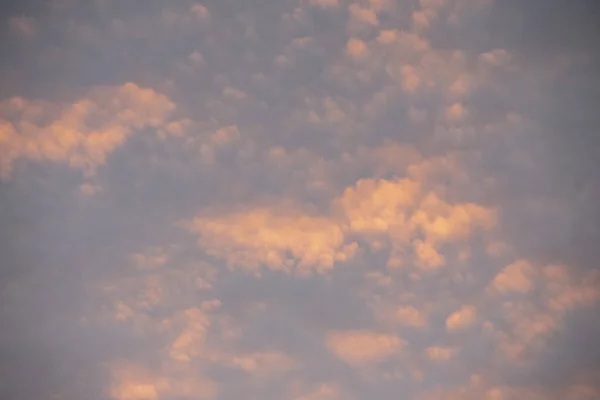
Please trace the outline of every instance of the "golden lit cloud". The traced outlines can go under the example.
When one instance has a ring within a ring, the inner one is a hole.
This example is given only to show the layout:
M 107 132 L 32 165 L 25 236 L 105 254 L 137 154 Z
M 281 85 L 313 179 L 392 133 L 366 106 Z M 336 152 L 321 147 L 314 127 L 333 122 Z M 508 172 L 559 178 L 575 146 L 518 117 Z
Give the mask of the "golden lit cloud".
M 359 24 L 364 24 L 368 26 L 377 26 L 379 23 L 376 13 L 372 10 L 368 8 L 362 8 L 359 4 L 353 3 L 349 5 L 348 9 L 350 13 L 352 21 Z
M 351 38 L 347 43 L 346 50 L 347 54 L 353 58 L 358 59 L 365 57 L 368 53 L 368 48 L 365 43 L 365 42 L 359 39 L 355 38 Z
M 448 331 L 457 331 L 465 329 L 472 325 L 475 322 L 477 315 L 475 307 L 468 305 L 463 305 L 462 307 L 448 316 L 446 320 L 446 327 Z
M 396 336 L 367 331 L 339 331 L 328 334 L 326 341 L 328 346 L 335 355 L 345 362 L 353 366 L 362 366 L 380 362 L 400 352 L 405 344 L 404 340 Z
M 332 268 L 336 261 L 344 261 L 352 256 L 356 245 L 344 243 L 344 235 L 339 225 L 331 219 L 304 214 L 293 207 L 283 207 L 279 209 L 257 208 L 221 216 L 204 216 L 194 219 L 189 226 L 190 231 L 200 234 L 199 244 L 208 254 L 225 259 L 230 267 L 237 267 L 258 273 L 262 266 L 277 270 L 300 273 L 324 272 Z
M 0 318 L 7 327 L 0 336 L 0 348 L 25 348 L 0 365 L 7 378 L 0 393 L 25 398 L 77 398 L 99 392 L 118 400 L 219 399 L 329 400 L 399 396 L 408 400 L 600 399 L 598 371 L 588 371 L 597 355 L 595 315 L 600 304 L 600 276 L 596 269 L 594 205 L 599 194 L 589 133 L 597 131 L 595 103 L 582 94 L 596 66 L 591 45 L 577 31 L 587 23 L 572 16 L 578 7 L 551 7 L 543 12 L 554 28 L 574 27 L 556 46 L 529 3 L 486 0 L 298 0 L 257 7 L 258 2 L 155 2 L 149 8 L 105 0 L 74 6 L 70 0 L 56 0 L 43 7 L 5 15 L 5 59 L 0 67 L 0 188 L 1 262 Z M 61 366 L 60 371 L 29 383 L 28 361 Z
M 424 351 L 429 359 L 436 362 L 445 362 L 450 360 L 458 351 L 456 348 L 444 347 L 433 346 L 428 348 Z
M 533 280 L 535 271 L 531 265 L 526 260 L 519 260 L 516 262 L 511 264 L 502 270 L 494 279 L 491 284 L 492 288 L 501 293 L 510 292 L 516 292 L 525 293 L 531 291 L 534 285 Z
M 214 398 L 217 392 L 217 386 L 215 382 L 199 374 L 190 374 L 189 370 L 183 374 L 175 369 L 166 367 L 164 371 L 151 371 L 137 365 L 129 363 L 121 363 L 110 367 L 113 377 L 113 384 L 111 390 L 111 397 L 117 400 L 154 400 L 174 396 L 186 398 L 209 399 Z
M 313 271 L 324 272 L 333 268 L 336 262 L 342 262 L 352 258 L 357 249 L 356 238 L 364 238 L 373 250 L 390 249 L 389 266 L 401 266 L 408 254 L 414 254 L 416 266 L 425 270 L 435 270 L 448 262 L 439 249 L 446 243 L 459 242 L 466 239 L 476 230 L 486 231 L 494 227 L 496 219 L 495 210 L 470 203 L 449 204 L 435 192 L 428 190 L 440 172 L 455 174 L 463 180 L 461 168 L 445 160 L 421 160 L 419 153 L 413 148 L 387 143 L 389 147 L 363 153 L 380 173 L 408 174 L 411 178 L 393 179 L 364 179 L 345 189 L 341 195 L 331 201 L 329 213 L 316 216 L 306 212 L 288 202 L 269 206 L 265 204 L 229 212 L 206 211 L 186 225 L 190 231 L 200 235 L 199 244 L 208 254 L 227 260 L 229 266 L 258 272 L 262 266 L 275 270 L 304 274 Z M 286 151 L 272 149 L 268 157 L 280 159 L 278 154 Z
M 546 349 L 549 337 L 558 330 L 562 329 L 565 315 L 573 309 L 587 307 L 597 303 L 600 299 L 600 290 L 598 290 L 598 276 L 594 274 L 578 274 L 570 272 L 565 267 L 558 265 L 543 266 L 521 259 L 512 263 L 495 277 L 488 289 L 492 294 L 503 293 L 511 293 L 529 294 L 529 297 L 511 298 L 500 302 L 505 329 L 488 322 L 484 326 L 489 334 L 497 340 L 497 352 L 498 358 L 512 363 L 525 364 L 532 362 L 537 354 Z M 537 293 L 531 296 L 534 289 Z
M 255 353 L 234 355 L 230 362 L 232 366 L 240 369 L 251 375 L 261 378 L 262 377 L 270 377 L 287 372 L 295 367 L 295 362 L 288 356 L 280 352 L 272 352 L 259 352 Z
M 211 309 L 219 306 L 219 302 L 209 302 L 204 304 L 199 308 L 188 309 L 182 312 L 186 321 L 185 327 L 177 336 L 169 346 L 169 354 L 172 359 L 179 361 L 188 362 L 195 358 L 203 355 L 204 345 L 206 338 L 207 330 L 210 325 L 210 319 L 206 312 Z
M 460 103 L 456 103 L 446 109 L 446 114 L 445 114 L 447 119 L 453 121 L 460 121 L 464 119 L 468 116 L 468 112 L 466 108 L 461 104 Z
M 413 327 L 420 328 L 427 326 L 427 317 L 421 312 L 412 306 L 400 306 L 396 311 L 395 316 L 400 324 Z
M 0 154 L 2 158 L 0 165 L 0 174 L 6 178 L 11 173 L 14 162 L 20 159 L 65 163 L 74 168 L 82 170 L 91 175 L 98 166 L 105 164 L 107 158 L 115 149 L 123 144 L 133 132 L 148 128 L 160 128 L 166 121 L 175 106 L 167 97 L 150 89 L 142 88 L 133 83 L 127 83 L 118 87 L 97 87 L 90 90 L 86 96 L 71 104 L 56 105 L 43 101 L 30 101 L 16 96 L 0 103 Z

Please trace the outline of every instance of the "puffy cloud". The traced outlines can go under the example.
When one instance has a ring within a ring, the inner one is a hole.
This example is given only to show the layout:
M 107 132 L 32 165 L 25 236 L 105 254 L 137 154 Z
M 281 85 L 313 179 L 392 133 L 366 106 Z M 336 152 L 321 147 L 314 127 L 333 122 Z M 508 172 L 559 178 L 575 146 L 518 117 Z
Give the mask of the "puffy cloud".
M 533 280 L 535 271 L 531 265 L 526 260 L 518 260 L 518 261 L 507 266 L 494 278 L 491 284 L 492 288 L 501 293 L 510 292 L 515 292 L 526 293 L 532 290 L 534 284 Z
M 569 273 L 567 267 L 560 265 L 548 265 L 543 268 L 542 272 L 546 288 L 545 301 L 549 308 L 555 312 L 562 313 L 576 307 L 587 306 L 594 304 L 600 300 L 600 290 L 598 285 L 600 282 L 600 276 L 594 272 L 580 276 Z
M 441 171 L 460 175 L 461 169 L 445 160 L 422 160 L 414 148 L 388 143 L 387 147 L 369 151 L 367 161 L 375 165 L 380 174 L 404 174 L 409 177 L 394 180 L 380 179 L 364 179 L 349 187 L 331 201 L 328 212 L 317 215 L 306 212 L 289 202 L 278 203 L 269 206 L 265 203 L 231 212 L 205 210 L 197 218 L 185 224 L 188 230 L 200 235 L 199 244 L 208 254 L 227 260 L 229 266 L 257 272 L 264 266 L 276 270 L 301 273 L 330 270 L 336 262 L 342 262 L 352 258 L 357 248 L 356 239 L 365 239 L 372 250 L 385 248 L 390 251 L 388 263 L 389 267 L 402 265 L 409 253 L 414 254 L 417 266 L 425 270 L 434 270 L 446 264 L 446 257 L 439 251 L 444 244 L 466 240 L 475 230 L 488 231 L 496 224 L 495 210 L 470 203 L 449 204 L 433 191 L 427 190 L 438 177 L 434 176 Z
M 439 254 L 432 244 L 416 239 L 413 243 L 414 250 L 416 258 L 420 263 L 424 269 L 434 270 L 441 266 L 445 265 L 446 261 L 443 255 Z
M 401 83 L 403 91 L 410 93 L 414 93 L 417 89 L 421 83 L 421 79 L 418 74 L 415 68 L 410 65 L 405 65 L 401 67 Z
M 97 87 L 90 90 L 86 96 L 71 104 L 56 105 L 43 101 L 30 101 L 17 97 L 0 102 L 0 152 L 2 159 L 0 166 L 0 173 L 5 179 L 11 173 L 14 162 L 20 159 L 65 163 L 74 168 L 83 170 L 90 175 L 97 167 L 103 165 L 110 154 L 127 140 L 134 132 L 148 128 L 158 129 L 166 122 L 175 105 L 165 96 L 150 89 L 142 88 L 133 83 L 127 83 L 117 87 Z
M 412 242 L 414 253 L 425 269 L 434 269 L 445 264 L 443 256 L 436 251 L 441 243 L 466 238 L 475 228 L 490 229 L 495 223 L 495 211 L 473 204 L 464 204 L 450 205 L 431 191 L 424 196 L 421 181 L 406 178 L 401 180 L 391 182 L 386 180 L 360 180 L 354 188 L 348 188 L 336 202 L 345 213 L 351 230 L 369 236 L 386 234 L 396 250 L 403 253 L 413 237 L 420 233 L 425 234 L 425 240 L 415 238 Z M 402 263 L 401 259 L 392 255 L 390 263 L 395 264 Z
M 464 119 L 468 116 L 468 110 L 460 103 L 456 103 L 446 109 L 446 113 L 445 114 L 447 119 L 451 121 L 460 121 Z
M 337 202 L 346 214 L 351 229 L 356 232 L 370 233 L 387 232 L 394 228 L 403 229 L 406 217 L 404 213 L 407 208 L 413 205 L 416 201 L 420 188 L 418 183 L 406 179 L 395 182 L 385 180 L 377 181 L 369 179 L 358 181 L 355 187 L 347 188 Z
M 166 397 L 175 396 L 182 398 L 208 399 L 213 398 L 217 392 L 217 387 L 216 383 L 208 378 L 198 375 L 191 374 L 183 375 L 174 371 L 169 370 L 173 368 L 166 368 L 166 371 L 151 371 L 146 369 L 141 366 L 129 363 L 122 363 L 111 366 L 111 370 L 113 377 L 113 384 L 111 390 L 111 396 L 117 400 L 152 400 Z
M 339 225 L 331 219 L 304 214 L 293 207 L 282 207 L 278 210 L 266 208 L 256 208 L 222 216 L 214 216 L 210 214 L 196 218 L 189 225 L 189 230 L 200 234 L 199 244 L 208 254 L 226 259 L 230 267 L 237 267 L 256 272 L 263 266 L 276 270 L 290 271 L 294 270 L 298 273 L 307 273 L 311 271 L 323 272 L 332 268 L 336 261 L 344 261 L 353 255 L 356 246 L 344 244 L 344 235 Z
M 588 307 L 600 301 L 600 292 L 597 288 L 597 276 L 570 272 L 562 265 L 539 265 L 526 260 L 516 260 L 495 277 L 488 289 L 492 293 L 515 293 L 528 294 L 528 297 L 510 298 L 499 303 L 502 318 L 496 325 L 490 322 L 484 324 L 487 330 L 497 342 L 497 358 L 518 365 L 528 365 L 542 352 L 547 350 L 548 342 L 553 333 L 564 328 L 563 324 L 566 314 L 575 309 Z
M 377 14 L 372 10 L 368 8 L 362 8 L 359 4 L 353 3 L 348 7 L 351 18 L 351 23 L 354 23 L 358 25 L 377 26 L 379 25 Z
M 169 354 L 172 359 L 179 361 L 188 362 L 195 358 L 203 355 L 204 345 L 206 338 L 207 330 L 211 323 L 207 311 L 219 306 L 219 302 L 212 301 L 204 304 L 200 307 L 186 310 L 183 313 L 185 320 L 185 327 L 176 337 L 169 346 Z
M 190 7 L 190 12 L 202 18 L 206 18 L 209 16 L 209 12 L 207 8 L 204 6 L 200 4 L 192 4 Z
M 335 355 L 345 362 L 353 366 L 362 366 L 380 362 L 394 355 L 401 351 L 406 341 L 396 336 L 367 331 L 336 331 L 328 334 L 326 341 L 328 346 Z
M 594 184 L 560 177 L 581 163 L 560 161 L 568 146 L 554 152 L 547 132 L 595 127 L 594 116 L 584 109 L 595 100 L 575 101 L 591 68 L 586 55 L 561 50 L 546 67 L 536 59 L 545 50 L 515 47 L 504 37 L 520 31 L 501 23 L 507 2 L 497 2 L 499 12 L 486 15 L 485 0 L 422 0 L 404 4 L 388 0 L 275 2 L 267 11 L 248 6 L 161 5 L 141 9 L 103 0 L 70 14 L 70 2 L 56 1 L 43 14 L 5 19 L 12 36 L 2 68 L 4 100 L 0 102 L 0 171 L 5 178 L 21 162 L 55 162 L 94 175 L 78 188 L 82 197 L 102 193 L 89 201 L 60 203 L 61 171 L 4 186 L 2 218 L 12 240 L 2 242 L 7 281 L 0 292 L 2 318 L 8 321 L 0 346 L 29 348 L 43 363 L 47 348 L 61 348 L 50 364 L 64 358 L 68 362 L 69 321 L 81 321 L 80 345 L 90 344 L 89 363 L 121 356 L 130 360 L 108 364 L 113 378 L 109 391 L 115 399 L 213 398 L 287 398 L 299 400 L 348 398 L 346 383 L 363 397 L 385 398 L 400 393 L 406 398 L 452 399 L 582 399 L 598 397 L 597 379 L 577 380 L 568 376 L 585 362 L 563 342 L 596 321 L 570 322 L 599 307 L 598 275 L 583 272 L 564 254 L 594 238 L 593 218 L 573 218 L 592 211 Z M 80 398 L 71 381 L 62 384 L 66 393 L 53 394 L 44 384 L 58 375 L 50 374 L 15 396 Z M 77 84 L 101 82 L 135 81 L 156 91 L 129 84 L 80 90 Z M 121 258 L 123 248 L 139 249 L 140 242 L 155 243 L 158 237 L 176 245 L 149 247 Z M 186 226 L 193 235 L 181 235 L 167 222 L 197 214 Z M 542 215 L 539 235 L 526 235 L 530 214 Z M 156 130 L 161 141 L 134 141 L 133 134 Z M 127 153 L 110 168 L 99 169 L 118 149 Z M 567 351 L 563 368 L 546 359 Z M 59 265 L 78 264 L 72 270 L 43 268 L 45 262 Z M 88 313 L 71 319 L 71 303 Z M 526 41 L 547 39 L 547 34 L 522 35 Z M 41 195 L 29 193 L 30 183 L 46 188 Z M 263 269 L 313 276 L 303 279 L 268 271 Z M 23 380 L 16 373 L 5 380 L 14 386 Z M 514 387 L 514 376 L 523 373 L 522 387 Z M 479 30 L 483 22 L 491 31 L 491 39 Z M 321 351 L 323 343 L 341 363 Z M 43 42 L 48 33 L 54 38 L 52 47 Z M 108 18 L 80 20 L 99 13 Z M 583 241 L 572 239 L 575 226 Z M 29 363 L 15 362 L 6 371 Z M 290 379 L 299 382 L 289 393 Z M 41 395 L 27 395 L 39 386 Z M 131 268 L 118 265 L 124 257 Z
M 429 359 L 436 362 L 445 362 L 451 359 L 458 351 L 457 348 L 432 346 L 433 347 L 429 347 L 424 351 Z
M 395 316 L 400 324 L 413 327 L 420 328 L 427 326 L 427 317 L 421 312 L 412 306 L 399 306 L 395 313 Z
M 171 322 L 154 318 L 156 310 L 173 310 L 171 317 L 178 320 L 183 329 L 189 325 L 189 332 L 181 335 L 181 341 L 174 348 L 173 355 L 180 354 L 182 359 L 187 357 L 183 354 L 185 337 L 189 339 L 200 337 L 209 325 L 209 314 L 218 307 L 218 301 L 207 301 L 200 303 L 190 303 L 189 297 L 209 292 L 215 277 L 215 271 L 211 266 L 196 260 L 174 263 L 174 259 L 181 256 L 180 252 L 168 246 L 147 247 L 141 252 L 128 255 L 129 266 L 118 280 L 101 281 L 98 289 L 105 299 L 103 303 L 107 305 L 100 319 L 106 323 L 117 322 L 131 327 L 134 332 L 146 335 L 173 328 Z
M 357 59 L 361 59 L 367 56 L 368 52 L 368 48 L 365 42 L 357 38 L 352 38 L 348 40 L 346 47 L 346 53 L 353 58 Z
M 446 320 L 446 328 L 450 331 L 457 331 L 462 330 L 469 327 L 475 322 L 477 315 L 475 307 L 468 305 L 463 305 L 462 307 L 448 316 Z

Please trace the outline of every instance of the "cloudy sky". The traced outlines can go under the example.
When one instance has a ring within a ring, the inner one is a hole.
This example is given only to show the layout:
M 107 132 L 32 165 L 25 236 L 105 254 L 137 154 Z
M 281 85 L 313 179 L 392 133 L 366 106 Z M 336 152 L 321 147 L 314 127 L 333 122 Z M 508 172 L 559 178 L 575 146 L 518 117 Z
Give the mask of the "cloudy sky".
M 600 112 L 599 8 L 593 0 L 208 0 L 204 1 L 114 0 L 41 0 L 2 4 L 0 29 L 0 398 L 8 400 L 183 400 L 187 399 L 248 400 L 592 400 L 600 397 Z

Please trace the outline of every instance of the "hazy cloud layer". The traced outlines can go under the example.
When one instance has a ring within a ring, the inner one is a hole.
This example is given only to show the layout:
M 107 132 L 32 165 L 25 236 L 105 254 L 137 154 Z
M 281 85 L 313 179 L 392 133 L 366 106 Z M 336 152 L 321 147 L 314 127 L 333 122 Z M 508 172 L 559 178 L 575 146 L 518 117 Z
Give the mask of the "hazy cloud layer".
M 517 399 L 600 400 L 600 271 L 598 264 L 600 186 L 598 96 L 597 6 L 591 2 L 471 0 L 211 0 L 196 2 L 57 0 L 6 5 L 2 17 L 0 92 L 0 397 L 8 399 L 113 399 L 117 400 L 234 399 L 334 400 L 339 399 Z

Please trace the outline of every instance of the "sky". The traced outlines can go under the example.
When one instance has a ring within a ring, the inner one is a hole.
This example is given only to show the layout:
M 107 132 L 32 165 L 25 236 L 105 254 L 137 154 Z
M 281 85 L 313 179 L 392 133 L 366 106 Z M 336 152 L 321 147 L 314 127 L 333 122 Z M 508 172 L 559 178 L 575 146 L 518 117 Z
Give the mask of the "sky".
M 600 399 L 600 99 L 599 6 L 590 0 L 212 0 L 201 1 L 115 0 L 3 2 L 0 21 L 0 398 L 8 400 L 208 400 L 592 400 Z

